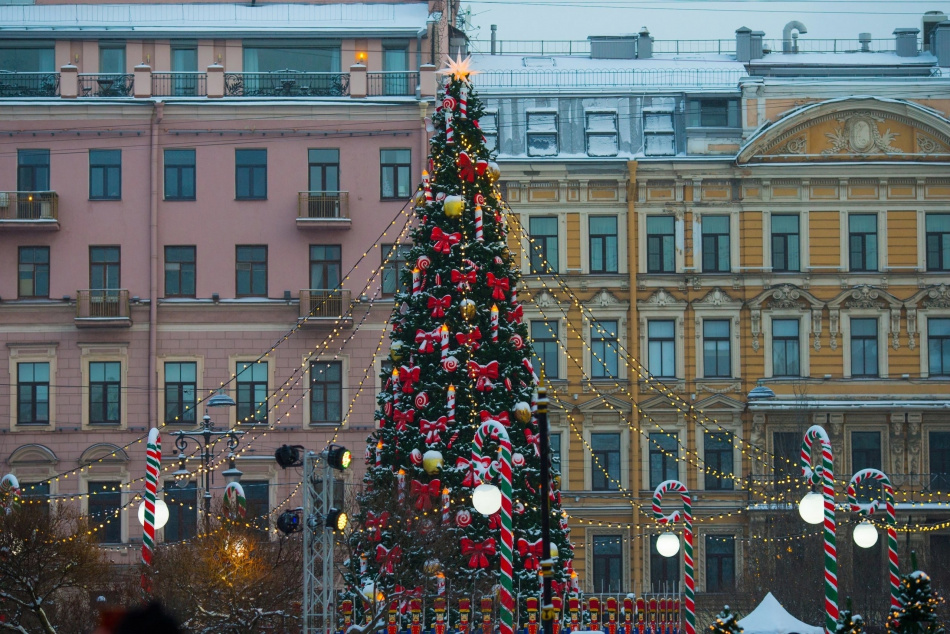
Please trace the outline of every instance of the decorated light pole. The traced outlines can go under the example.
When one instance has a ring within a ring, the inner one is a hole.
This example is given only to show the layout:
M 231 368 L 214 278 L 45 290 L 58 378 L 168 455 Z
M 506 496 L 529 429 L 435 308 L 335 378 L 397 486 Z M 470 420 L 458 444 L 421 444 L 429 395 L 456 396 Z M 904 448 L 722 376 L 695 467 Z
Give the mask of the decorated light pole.
M 161 466 L 161 442 L 159 433 L 157 428 L 152 428 L 149 433 L 147 442 L 146 485 L 144 500 L 144 511 L 142 557 L 143 564 L 149 568 L 152 564 L 152 558 L 155 542 L 156 518 L 156 501 L 159 475 Z M 141 581 L 143 590 L 150 591 L 147 574 L 143 572 Z
M 695 634 L 695 594 L 693 548 L 693 518 L 691 508 L 691 497 L 687 487 L 677 480 L 666 480 L 658 485 L 654 493 L 652 504 L 653 514 L 659 524 L 672 524 L 682 519 L 685 525 L 684 536 L 685 549 L 684 553 L 685 575 L 685 607 L 686 613 L 685 634 Z M 664 515 L 662 511 L 662 499 L 667 492 L 680 493 L 683 504 L 683 511 L 674 511 L 671 515 Z M 676 540 L 677 549 L 670 549 L 669 554 L 661 553 L 668 557 L 674 555 L 678 549 L 678 540 Z
M 824 562 L 825 614 L 825 634 L 835 634 L 838 615 L 838 592 L 836 550 L 836 525 L 835 521 L 833 453 L 831 443 L 826 431 L 821 426 L 815 425 L 806 430 L 801 451 L 801 464 L 804 476 L 810 485 L 815 486 L 821 485 L 821 497 L 823 512 Z M 805 520 L 815 524 L 814 518 L 809 518 L 808 504 L 817 497 L 815 493 L 808 493 L 800 505 L 800 512 Z M 820 458 L 814 467 L 814 449 L 820 446 Z
M 487 478 L 501 477 L 501 532 L 500 565 L 501 569 L 500 616 L 500 634 L 513 634 L 514 599 L 513 594 L 513 535 L 512 512 L 512 469 L 511 465 L 512 451 L 510 439 L 504 426 L 496 420 L 487 420 L 480 425 L 473 441 L 471 465 L 480 465 L 483 455 L 483 446 L 486 441 L 497 439 L 501 449 L 499 462 L 492 461 L 487 471 Z M 498 510 L 497 503 L 487 506 L 475 501 L 485 489 L 494 485 L 481 484 L 473 492 L 473 502 L 480 513 L 492 514 Z
M 848 500 L 852 511 L 869 518 L 883 505 L 886 513 L 888 548 L 888 556 L 891 604 L 892 609 L 900 609 L 900 581 L 896 534 L 896 518 L 894 506 L 894 490 L 889 478 L 880 470 L 869 468 L 855 473 L 848 484 L 847 491 Z M 883 489 L 883 501 L 876 499 L 866 503 L 858 503 L 855 492 L 855 487 L 866 480 L 879 481 Z M 863 521 L 855 529 L 854 539 L 858 546 L 865 548 L 872 547 L 877 540 L 876 530 L 870 522 Z M 862 537 L 861 532 L 866 532 L 867 538 Z

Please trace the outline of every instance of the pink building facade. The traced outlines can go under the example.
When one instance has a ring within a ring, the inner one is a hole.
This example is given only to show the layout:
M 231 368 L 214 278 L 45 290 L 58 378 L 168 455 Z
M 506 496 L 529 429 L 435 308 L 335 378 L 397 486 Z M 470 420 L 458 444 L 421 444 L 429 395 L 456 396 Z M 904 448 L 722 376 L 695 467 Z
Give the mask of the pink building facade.
M 449 42 L 450 8 L 435 2 L 258 5 L 259 13 L 231 4 L 42 5 L 0 8 L 1 38 L 0 110 L 0 342 L 0 458 L 33 497 L 79 496 L 103 543 L 116 545 L 114 560 L 134 562 L 141 533 L 135 517 L 145 472 L 145 436 L 152 425 L 162 428 L 165 476 L 179 467 L 171 431 L 195 429 L 206 410 L 200 402 L 221 387 L 237 405 L 208 411 L 217 429 L 236 428 L 246 432 L 236 453 L 253 516 L 261 526 L 272 525 L 278 512 L 301 505 L 297 473 L 282 473 L 272 455 L 284 443 L 320 452 L 330 441 L 352 447 L 359 465 L 366 437 L 372 429 L 379 368 L 389 350 L 386 327 L 401 261 L 395 244 L 408 243 L 409 204 L 428 154 L 425 118 L 436 90 L 435 65 L 440 64 Z M 193 535 L 200 520 L 201 474 L 187 488 L 165 490 L 173 516 L 163 538 L 176 541 Z M 222 442 L 215 447 L 213 497 L 220 499 L 228 453 Z M 200 466 L 193 441 L 184 452 L 193 475 Z

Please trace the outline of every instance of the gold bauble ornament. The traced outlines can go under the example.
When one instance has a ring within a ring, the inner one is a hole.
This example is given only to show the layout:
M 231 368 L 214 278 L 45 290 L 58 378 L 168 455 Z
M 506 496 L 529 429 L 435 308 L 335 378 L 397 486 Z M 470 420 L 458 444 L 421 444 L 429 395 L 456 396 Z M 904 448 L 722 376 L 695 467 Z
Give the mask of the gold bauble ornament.
M 422 463 L 424 471 L 429 475 L 434 475 L 440 472 L 444 463 L 444 459 L 440 451 L 430 450 L 424 453 L 423 456 Z
M 471 321 L 475 317 L 477 309 L 475 304 L 472 300 L 466 299 L 460 303 L 460 310 L 463 318 L 467 321 Z
M 454 219 L 461 217 L 465 206 L 462 196 L 447 196 L 443 204 L 443 209 L 447 217 Z
M 426 202 L 425 193 L 420 190 L 415 193 L 414 199 L 414 203 L 416 207 L 424 207 Z
M 493 183 L 497 181 L 500 178 L 501 172 L 500 168 L 496 162 L 489 162 L 487 171 L 490 181 Z
M 403 352 L 404 344 L 399 341 L 394 341 L 391 345 L 391 347 L 389 355 L 392 361 L 397 362 L 401 361 L 403 357 Z
M 530 421 L 532 413 L 530 406 L 528 403 L 522 401 L 515 404 L 515 405 L 512 411 L 516 419 L 520 422 L 526 424 Z
M 509 248 L 506 246 L 504 246 L 501 251 L 502 258 L 506 261 L 510 261 L 511 257 L 511 253 Z
M 441 569 L 441 565 L 438 559 L 430 559 L 425 562 L 424 567 L 425 572 L 431 575 L 438 573 Z

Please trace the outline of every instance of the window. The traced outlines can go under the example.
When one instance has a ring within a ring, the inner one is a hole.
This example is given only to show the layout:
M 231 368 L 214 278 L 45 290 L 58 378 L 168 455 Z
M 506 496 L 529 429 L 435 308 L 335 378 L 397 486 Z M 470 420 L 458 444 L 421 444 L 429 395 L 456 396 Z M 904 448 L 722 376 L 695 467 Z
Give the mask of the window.
M 591 345 L 592 357 L 591 364 L 592 368 L 591 377 L 596 378 L 615 378 L 619 377 L 618 368 L 619 352 L 618 329 L 618 322 L 614 320 L 604 320 L 591 323 Z
M 273 72 L 287 69 L 315 73 L 339 73 L 341 67 L 340 46 L 244 46 L 244 53 L 243 68 L 245 72 Z
M 558 218 L 551 216 L 531 216 L 529 221 L 531 273 L 553 273 L 558 271 Z
M 735 538 L 730 535 L 706 535 L 705 541 L 706 557 L 706 592 L 719 593 L 733 591 L 735 582 Z
M 96 290 L 116 290 L 120 288 L 120 246 L 90 246 L 90 288 Z
M 267 198 L 267 149 L 235 149 L 235 197 L 239 200 L 262 200 Z
M 485 139 L 486 149 L 490 152 L 495 151 L 498 147 L 498 116 L 496 111 L 485 111 L 479 121 L 479 127 Z
M 18 298 L 49 298 L 49 293 L 50 260 L 49 247 L 19 247 L 18 256 Z
M 410 181 L 411 163 L 411 149 L 380 149 L 381 182 L 381 198 L 385 199 L 400 198 L 405 198 L 409 196 L 411 191 Z
M 705 378 L 722 378 L 731 377 L 730 325 L 728 320 L 703 320 L 703 352 L 704 374 Z
M 950 214 L 927 213 L 926 219 L 927 271 L 950 271 Z
M 414 94 L 415 87 L 414 82 L 410 83 L 408 71 L 408 44 L 404 43 L 383 44 L 383 71 L 388 72 L 383 78 L 383 94 L 402 96 Z
M 650 535 L 650 572 L 651 592 L 656 593 L 678 592 L 680 580 L 680 562 L 682 549 L 671 557 L 665 557 L 658 552 L 656 545 L 658 535 Z
M 99 73 L 117 74 L 126 73 L 126 48 L 124 44 L 118 43 L 100 43 L 99 48 Z
M 674 333 L 675 325 L 673 320 L 649 320 L 648 325 L 648 354 L 649 372 L 656 378 L 674 378 L 676 374 L 675 339 Z
M 17 180 L 17 191 L 22 192 L 44 192 L 50 190 L 50 153 L 48 149 L 17 150 L 18 163 Z
M 851 446 L 852 474 L 866 468 L 881 469 L 882 464 L 881 445 L 881 434 L 877 431 L 851 431 Z
M 622 546 L 623 538 L 619 533 L 615 535 L 592 535 L 592 554 L 593 574 L 590 581 L 595 593 L 619 592 L 623 585 L 623 550 Z
M 670 216 L 648 216 L 646 220 L 647 234 L 647 273 L 675 273 L 675 245 L 674 218 Z
M 590 262 L 590 273 L 618 273 L 618 231 L 617 218 L 612 216 L 591 216 L 589 220 Z
M 778 377 L 800 377 L 800 356 L 799 319 L 772 319 L 772 354 L 773 376 Z
M 89 481 L 88 486 L 88 497 L 87 510 L 92 526 L 104 525 L 94 532 L 96 541 L 100 543 L 121 543 L 121 483 L 117 481 Z
M 308 185 L 310 193 L 338 193 L 340 188 L 340 154 L 339 149 L 321 149 L 308 149 Z
M 591 453 L 591 489 L 597 491 L 617 491 L 621 475 L 620 435 L 615 433 L 592 433 L 590 437 Z
M 165 424 L 194 424 L 196 420 L 197 366 L 196 362 L 165 362 L 164 367 L 165 391 Z
M 312 361 L 310 369 L 311 384 L 310 399 L 310 424 L 337 423 L 342 422 L 342 394 L 343 390 L 342 379 L 342 362 L 338 361 L 329 362 L 321 361 Z
M 165 297 L 196 297 L 196 250 L 194 246 L 166 246 L 164 250 L 165 254 Z
M 776 491 L 788 491 L 798 487 L 802 474 L 800 463 L 800 457 L 803 434 L 796 432 L 786 432 L 773 432 L 773 474 Z
M 878 355 L 878 323 L 876 319 L 862 319 L 850 319 L 851 336 L 850 340 L 851 346 L 851 376 L 856 377 L 875 377 L 879 376 Z
M 89 362 L 89 424 L 116 425 L 120 424 L 121 382 L 121 362 Z
M 310 289 L 335 289 L 340 285 L 341 267 L 341 245 L 310 245 Z
M 121 200 L 121 150 L 89 150 L 89 199 L 94 200 Z
M 165 201 L 178 200 L 196 200 L 196 154 L 194 149 L 165 149 L 164 154 L 164 197 Z
M 174 74 L 172 78 L 172 95 L 177 96 L 198 96 L 198 59 L 197 48 L 193 46 L 182 46 L 172 45 L 171 52 L 171 70 Z
M 927 322 L 929 369 L 929 376 L 945 376 L 950 375 L 950 319 L 943 319 L 929 318 Z
M 43 511 L 48 518 L 50 505 L 50 485 L 49 481 L 32 483 L 21 483 L 22 498 L 25 503 L 29 504 L 38 505 Z
M 50 423 L 49 401 L 50 379 L 50 364 L 45 362 L 36 363 L 17 363 L 17 424 L 21 425 L 36 424 L 46 424 Z
M 856 272 L 878 271 L 877 238 L 877 214 L 852 214 L 848 216 L 849 224 L 849 256 L 850 270 Z
M 164 542 L 175 542 L 193 538 L 197 535 L 197 509 L 198 501 L 196 484 L 193 480 L 183 488 L 174 487 L 173 481 L 166 480 L 165 487 L 164 500 L 168 508 L 169 517 L 164 529 Z
M 617 116 L 616 112 L 586 112 L 586 129 L 587 155 L 592 156 L 616 156 L 619 150 Z
M 561 433 L 549 433 L 549 443 L 552 456 L 551 461 L 551 465 L 563 473 L 563 466 L 561 463 Z M 562 483 L 562 487 L 566 486 L 566 481 Z
M 687 104 L 687 126 L 692 127 L 740 127 L 739 116 L 739 101 L 734 99 L 704 98 L 706 99 L 688 99 Z
M 531 321 L 531 338 L 535 357 L 533 362 L 536 373 L 547 380 L 559 378 L 559 354 L 558 345 L 559 325 L 558 321 Z
M 258 245 L 236 246 L 236 297 L 247 297 L 252 296 L 267 297 L 267 246 Z
M 268 388 L 268 362 L 238 362 L 236 370 L 237 394 L 237 419 L 240 424 L 268 424 L 268 408 L 267 404 Z
M 946 491 L 950 490 L 950 431 L 930 431 L 929 436 L 929 451 L 930 485 L 932 490 Z
M 408 282 L 402 275 L 407 268 L 408 254 L 412 245 L 384 244 L 381 249 L 382 259 L 382 291 L 384 295 L 391 296 L 398 292 L 409 292 Z
M 553 112 L 527 112 L 526 116 L 527 122 L 527 155 L 532 156 L 554 156 L 558 154 L 558 143 L 557 114 Z
M 730 216 L 703 216 L 702 221 L 702 271 L 706 273 L 720 273 L 727 272 L 731 269 L 730 250 Z
M 0 47 L 0 70 L 15 72 L 55 72 L 55 46 L 53 42 L 21 40 L 9 40 Z
M 772 271 L 777 272 L 800 272 L 800 250 L 799 217 L 795 215 L 771 215 L 771 239 Z
M 667 480 L 678 478 L 678 437 L 677 433 L 654 432 L 649 434 L 649 457 L 650 479 L 650 489 L 655 490 L 658 485 Z
M 729 432 L 704 432 L 705 490 L 734 490 L 733 441 L 733 435 Z
M 241 483 L 244 490 L 247 503 L 247 521 L 261 531 L 266 531 L 269 527 L 270 501 L 269 496 L 269 482 L 266 480 L 248 480 Z
M 675 142 L 673 119 L 674 114 L 671 108 L 662 107 L 656 108 L 645 108 L 643 114 L 644 154 L 648 156 L 666 156 L 675 154 Z

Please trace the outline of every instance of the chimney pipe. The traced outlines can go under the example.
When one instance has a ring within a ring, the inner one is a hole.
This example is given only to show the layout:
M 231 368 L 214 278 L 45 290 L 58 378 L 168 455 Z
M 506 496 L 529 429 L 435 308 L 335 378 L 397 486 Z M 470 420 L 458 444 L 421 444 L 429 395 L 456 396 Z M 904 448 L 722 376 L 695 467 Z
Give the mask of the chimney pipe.
M 939 67 L 944 68 L 950 67 L 950 21 L 943 21 L 938 24 L 935 29 L 933 43 L 934 45 L 931 53 L 935 55 Z
M 491 32 L 491 40 L 490 49 L 491 55 L 496 55 L 496 45 L 497 29 L 497 25 L 493 24 L 490 26 Z
M 807 29 L 804 24 L 798 21 L 791 21 L 783 28 L 783 53 L 797 53 L 798 51 L 797 39 L 799 34 L 803 34 L 807 33 Z M 793 34 L 793 30 L 798 32 Z
M 648 59 L 653 57 L 653 39 L 645 25 L 638 34 L 637 47 L 637 59 Z
M 916 28 L 898 28 L 893 31 L 896 42 L 896 52 L 899 57 L 914 57 L 918 55 L 917 38 L 920 30 Z
M 751 59 L 761 59 L 764 57 L 763 40 L 765 35 L 765 31 L 751 31 Z
M 743 26 L 736 30 L 736 60 L 743 63 L 751 61 L 752 57 L 752 43 L 751 45 L 752 31 L 747 27 Z

